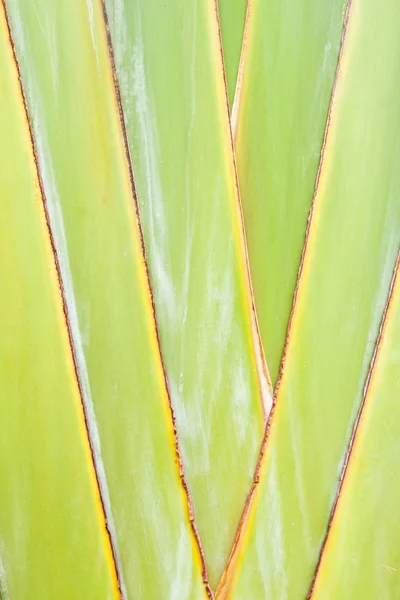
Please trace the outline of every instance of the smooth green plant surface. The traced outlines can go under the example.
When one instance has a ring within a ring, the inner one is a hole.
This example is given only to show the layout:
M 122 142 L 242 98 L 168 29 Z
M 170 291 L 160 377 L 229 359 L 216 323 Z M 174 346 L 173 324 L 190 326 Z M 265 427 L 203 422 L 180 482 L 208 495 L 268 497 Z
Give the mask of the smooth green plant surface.
M 397 450 L 400 322 L 399 248 L 400 244 L 400 8 L 396 0 L 252 1 L 246 14 L 245 1 L 207 0 L 72 0 L 0 1 L 0 298 L 0 600 L 145 600 L 354 599 L 395 599 L 400 591 L 398 540 L 400 494 Z M 276 385 L 274 406 L 261 444 L 273 397 L 264 350 Z M 226 92 L 223 63 L 227 69 L 229 99 Z M 240 179 L 236 181 L 234 142 Z
M 200 558 L 191 533 L 186 499 L 180 481 L 167 394 L 156 337 L 154 323 L 114 89 L 101 5 L 96 2 L 38 0 L 34 3 L 12 0 L 7 5 L 33 129 L 56 248 L 59 258 L 83 398 L 89 417 L 89 426 L 107 519 L 114 545 L 121 587 L 125 595 L 152 598 L 158 597 L 203 598 Z M 105 587 L 104 596 L 93 591 L 93 598 L 107 597 Z M 92 557 L 83 555 L 81 560 L 91 563 Z M 60 514 L 53 519 L 63 520 Z
M 245 25 L 248 2 L 250 0 L 218 0 L 220 26 L 223 45 L 224 61 L 227 83 L 229 104 L 231 109 L 233 105 L 239 68 Z
M 398 426 L 400 419 L 400 405 L 398 401 L 398 392 L 400 380 L 400 279 L 396 271 L 396 281 L 366 397 L 364 407 L 356 434 L 338 505 L 332 523 L 312 597 L 316 599 L 347 598 L 362 598 L 367 600 L 398 598 L 400 591 L 400 563 L 398 537 L 400 522 L 399 483 L 400 470 L 399 464 Z
M 256 362 L 256 343 L 252 331 L 249 289 L 246 269 L 219 41 L 214 0 L 193 0 L 182 5 L 181 0 L 172 0 L 160 7 L 157 0 L 105 0 L 107 9 L 136 188 L 157 315 L 162 351 L 168 375 L 183 457 L 192 494 L 196 519 L 206 556 L 211 584 L 216 586 L 224 568 L 252 479 L 262 437 L 264 418 L 262 402 L 269 393 Z
M 0 4 L 0 135 L 0 194 L 2 205 L 0 221 L 0 244 L 2 258 L 0 262 L 1 294 L 0 329 L 0 415 L 2 430 L 0 437 L 0 469 L 1 491 L 0 530 L 0 593 L 2 600 L 29 598 L 81 598 L 110 600 L 117 597 L 115 575 L 90 452 L 64 317 L 61 297 L 31 145 L 30 137 L 2 6 Z M 68 552 L 58 550 L 67 547 Z
M 274 2 L 267 0 L 252 0 L 246 31 L 246 45 L 243 60 L 240 90 L 235 101 L 234 130 L 237 162 L 255 299 L 262 340 L 272 381 L 275 385 L 278 374 L 304 240 L 304 234 L 311 204 L 340 44 L 346 0 L 304 0 L 300 2 L 285 0 Z
M 236 555 L 228 572 L 225 588 L 226 597 L 234 599 L 280 597 L 295 598 L 306 597 L 313 577 L 353 426 L 359 407 L 400 243 L 400 141 L 397 124 L 400 119 L 400 88 L 397 77 L 400 67 L 400 10 L 396 0 L 386 0 L 378 5 L 372 0 L 354 1 L 350 6 L 348 24 L 331 111 L 309 235 L 295 305 L 283 374 L 277 394 L 277 402 L 260 470 L 260 479 Z

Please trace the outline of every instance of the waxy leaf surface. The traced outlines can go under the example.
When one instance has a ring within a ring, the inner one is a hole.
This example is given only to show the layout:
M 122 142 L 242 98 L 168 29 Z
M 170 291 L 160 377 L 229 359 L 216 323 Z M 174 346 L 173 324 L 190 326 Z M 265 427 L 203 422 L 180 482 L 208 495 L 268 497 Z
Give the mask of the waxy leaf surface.
M 252 327 L 252 316 L 230 134 L 215 4 L 213 0 L 184 2 L 175 0 L 160 4 L 157 0 L 107 0 L 106 4 L 139 205 L 161 340 L 161 347 L 168 375 L 186 472 L 193 499 L 195 514 L 206 556 L 212 585 L 216 585 L 226 562 L 252 478 L 263 431 L 262 384 L 257 366 Z
M 289 337 L 285 363 L 260 471 L 260 478 L 237 551 L 221 587 L 221 595 L 235 600 L 253 598 L 303 598 L 307 596 L 326 530 L 351 432 L 359 407 L 400 243 L 400 128 L 400 87 L 398 77 L 400 66 L 400 8 L 396 0 L 385 0 L 378 4 L 372 0 L 353 0 L 351 7 L 332 107 L 313 214 Z
M 337 507 L 324 551 L 312 598 L 321 600 L 335 598 L 361 598 L 368 600 L 398 598 L 400 593 L 400 564 L 399 547 L 400 509 L 400 467 L 398 434 L 400 423 L 400 407 L 398 390 L 400 385 L 400 278 L 398 274 L 381 341 L 349 461 Z
M 31 118 L 56 247 L 59 257 L 77 361 L 108 521 L 114 545 L 121 586 L 126 598 L 205 598 L 199 554 L 192 535 L 186 499 L 179 475 L 171 417 L 157 339 L 117 106 L 102 10 L 99 2 L 39 0 L 32 2 L 13 0 L 7 3 L 19 63 Z M 66 445 L 66 452 L 75 446 L 72 438 Z M 80 543 L 86 542 L 82 533 Z
M 324 134 L 325 125 L 339 51 L 346 0 L 312 0 L 292 1 L 251 0 L 246 33 L 246 39 L 240 88 L 237 92 L 233 121 L 237 162 L 254 293 L 259 324 L 267 362 L 273 384 L 277 379 L 292 302 Z
M 0 596 L 4 600 L 19 600 L 23 598 L 114 600 L 119 598 L 115 573 L 88 441 L 54 260 L 19 82 L 3 9 L 0 3 L 0 246 L 1 253 L 0 270 L 1 289 L 0 328 Z
M 233 104 L 239 68 L 245 24 L 248 0 L 218 0 L 220 25 L 223 45 L 224 60 L 227 83 L 229 103 L 231 108 Z

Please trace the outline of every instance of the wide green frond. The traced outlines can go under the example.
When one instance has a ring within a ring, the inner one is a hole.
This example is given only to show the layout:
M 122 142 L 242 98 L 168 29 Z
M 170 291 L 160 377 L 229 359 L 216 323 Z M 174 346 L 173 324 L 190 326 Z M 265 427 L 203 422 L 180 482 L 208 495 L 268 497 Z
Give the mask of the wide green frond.
M 54 239 L 59 259 L 75 352 L 108 525 L 110 530 L 122 589 L 126 598 L 205 598 L 200 557 L 191 529 L 187 501 L 180 478 L 173 428 L 158 345 L 118 112 L 101 6 L 99 2 L 39 0 L 32 2 L 10 0 L 7 5 L 33 129 Z M 87 577 L 83 569 L 94 569 L 90 543 L 97 531 L 89 517 L 76 512 L 60 517 L 60 527 L 75 535 L 73 548 L 77 547 L 76 572 L 64 574 L 58 585 L 63 593 L 13 595 L 13 598 L 108 598 L 107 586 L 95 577 Z M 85 496 L 81 488 L 77 497 L 62 483 L 63 455 L 68 459 L 67 472 L 77 478 L 86 462 L 77 465 L 69 458 L 78 452 L 74 435 L 62 437 L 65 418 L 58 407 L 62 397 L 57 390 L 70 387 L 45 361 L 52 351 L 45 352 L 41 339 L 42 360 L 53 389 L 46 403 L 53 402 L 54 428 L 51 421 L 38 438 L 37 419 L 30 421 L 32 441 L 54 435 L 55 455 L 51 463 L 59 472 L 60 484 L 53 478 L 45 488 L 42 480 L 37 486 L 40 491 L 60 494 L 67 502 L 85 506 Z M 44 562 L 61 553 L 65 560 L 73 554 L 66 536 L 53 551 L 46 549 Z M 90 586 L 90 592 L 74 593 L 67 585 L 67 575 L 73 585 Z M 25 218 L 22 193 L 14 193 L 13 201 L 18 201 L 18 215 Z M 14 561 L 14 568 L 23 570 L 25 544 L 20 541 L 20 560 Z M 42 564 L 43 578 L 52 581 L 56 574 Z M 38 459 L 48 460 L 52 450 L 38 448 Z M 42 544 L 42 518 L 36 518 L 35 527 Z M 4 256 L 13 248 L 12 237 L 5 239 Z M 26 490 L 22 480 L 15 483 L 14 491 Z M 19 517 L 24 524 L 23 503 L 18 501 Z M 47 310 L 32 302 L 31 311 Z M 76 535 L 77 518 L 82 529 Z M 26 365 L 34 373 L 34 362 Z M 12 171 L 21 176 L 17 166 Z M 16 281 L 4 276 L 3 281 Z
M 163 353 L 170 384 L 178 431 L 196 518 L 206 556 L 211 584 L 216 585 L 225 565 L 251 482 L 262 436 L 263 422 L 261 370 L 257 368 L 250 299 L 239 210 L 214 0 L 174 1 L 159 4 L 158 0 L 106 0 L 106 4 L 141 217 Z
M 400 87 L 398 81 L 400 66 L 400 7 L 397 1 L 353 0 L 328 122 L 327 132 L 306 250 L 298 287 L 283 373 L 277 393 L 276 408 L 272 416 L 259 474 L 259 480 L 235 556 L 220 588 L 221 595 L 235 600 L 253 598 L 305 598 L 310 586 L 326 530 L 351 432 L 361 401 L 365 382 L 400 243 L 400 131 Z
M 339 50 L 346 0 L 278 0 L 251 0 L 240 84 L 237 93 L 233 115 L 236 153 L 254 293 L 262 340 L 273 385 L 277 378 L 296 281 L 323 139 L 326 119 Z
M 313 593 L 312 599 L 350 598 L 368 600 L 399 598 L 400 593 L 400 566 L 399 543 L 400 511 L 400 470 L 398 432 L 400 420 L 399 386 L 400 382 L 400 278 L 396 269 L 396 281 L 382 332 L 382 336 L 365 399 L 337 506 L 332 522 Z
M 246 17 L 247 9 L 249 0 L 218 0 L 219 14 L 221 32 L 223 47 L 224 60 L 227 83 L 229 104 L 231 109 L 234 101 L 235 92 L 238 75 Z
M 1 282 L 0 339 L 0 483 L 0 595 L 2 600 L 36 598 L 109 600 L 118 598 L 116 578 L 90 450 L 64 315 L 60 290 L 37 177 L 29 132 L 2 4 L 0 4 L 0 201 L 0 278 Z

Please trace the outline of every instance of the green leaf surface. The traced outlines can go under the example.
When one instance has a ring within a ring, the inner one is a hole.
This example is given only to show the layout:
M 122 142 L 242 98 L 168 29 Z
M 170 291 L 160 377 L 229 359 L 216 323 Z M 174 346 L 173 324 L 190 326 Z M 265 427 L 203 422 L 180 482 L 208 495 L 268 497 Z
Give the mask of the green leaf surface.
M 252 0 L 246 30 L 246 40 L 240 89 L 237 94 L 233 119 L 236 153 L 253 286 L 261 336 L 272 381 L 275 385 L 278 374 L 301 255 L 308 216 L 311 203 L 336 65 L 339 51 L 346 0 L 279 0 Z
M 0 595 L 3 600 L 84 598 L 88 600 L 112 600 L 118 598 L 115 573 L 95 476 L 62 305 L 62 300 L 33 157 L 29 132 L 2 4 L 0 4 L 0 252 L 1 308 L 0 313 L 0 489 Z
M 156 0 L 107 0 L 106 4 L 142 222 L 164 358 L 170 383 L 181 446 L 196 517 L 207 560 L 211 585 L 216 585 L 226 562 L 251 482 L 263 431 L 262 395 L 252 332 L 252 317 L 230 135 L 215 5 L 213 0 L 184 2 L 177 0 L 160 3 Z
M 398 275 L 389 307 L 381 341 L 345 476 L 343 485 L 314 588 L 313 599 L 351 598 L 369 600 L 398 598 L 400 594 L 400 565 L 399 544 L 400 512 L 400 470 L 398 434 L 400 421 L 400 407 L 398 392 L 400 385 L 400 278 Z
M 33 2 L 10 0 L 7 4 L 33 128 L 54 238 L 59 257 L 76 356 L 108 521 L 114 543 L 121 584 L 126 598 L 205 598 L 200 559 L 191 530 L 186 499 L 179 475 L 172 424 L 142 253 L 107 46 L 105 27 L 100 2 L 76 0 L 37 0 Z M 76 562 L 92 565 L 92 557 L 85 549 L 92 537 L 89 519 L 76 541 L 80 550 Z M 96 579 L 87 577 L 78 569 L 70 578 L 71 585 L 101 586 Z M 106 593 L 67 593 L 67 575 L 63 576 L 65 598 L 104 598 Z M 76 452 L 73 436 L 64 443 L 66 456 Z M 71 529 L 72 523 L 66 518 L 53 526 Z M 42 555 L 42 561 L 51 560 L 54 552 L 48 547 Z M 66 543 L 62 543 L 66 556 L 71 552 Z M 80 467 L 68 463 L 69 473 Z M 29 597 L 41 599 L 46 596 L 31 593 Z M 14 599 L 28 598 L 27 594 L 16 594 Z M 56 593 L 46 597 L 58 599 L 63 597 Z M 84 503 L 84 496 L 79 495 L 79 506 Z M 57 379 L 57 386 L 67 385 Z M 57 470 L 63 467 L 55 460 Z
M 352 0 L 346 38 L 332 107 L 306 252 L 298 290 L 284 367 L 260 471 L 260 478 L 247 519 L 247 523 L 219 596 L 236 600 L 252 598 L 305 598 L 312 581 L 353 425 L 362 399 L 363 389 L 386 300 L 400 242 L 400 88 L 398 74 L 400 70 L 400 6 L 396 0 L 384 0 L 378 4 L 372 0 Z
M 234 101 L 237 80 L 245 25 L 248 0 L 218 0 L 219 14 L 220 23 L 223 46 L 224 60 L 227 83 L 229 102 L 231 109 Z

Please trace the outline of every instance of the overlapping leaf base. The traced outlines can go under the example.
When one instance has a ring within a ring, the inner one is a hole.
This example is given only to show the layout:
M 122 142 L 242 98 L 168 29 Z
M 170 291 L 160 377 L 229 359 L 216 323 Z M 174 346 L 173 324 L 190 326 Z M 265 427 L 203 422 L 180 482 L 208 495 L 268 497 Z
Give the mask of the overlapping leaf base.
M 299 0 L 185 0 L 2 0 L 0 6 L 0 300 L 0 600 L 206 600 L 301 600 L 394 600 L 400 593 L 398 448 L 400 363 L 400 8 L 397 0 Z M 276 384 L 272 411 L 272 391 L 268 367 Z

